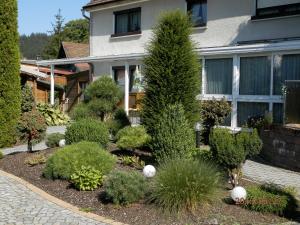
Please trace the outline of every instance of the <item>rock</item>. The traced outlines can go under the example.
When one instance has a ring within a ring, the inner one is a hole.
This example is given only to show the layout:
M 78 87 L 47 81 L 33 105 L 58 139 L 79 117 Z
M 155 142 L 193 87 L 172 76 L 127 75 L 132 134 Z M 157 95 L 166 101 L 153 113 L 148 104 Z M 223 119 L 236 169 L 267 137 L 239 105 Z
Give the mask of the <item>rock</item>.
M 219 225 L 218 220 L 215 218 L 211 219 L 209 219 L 204 222 L 203 224 L 206 225 Z

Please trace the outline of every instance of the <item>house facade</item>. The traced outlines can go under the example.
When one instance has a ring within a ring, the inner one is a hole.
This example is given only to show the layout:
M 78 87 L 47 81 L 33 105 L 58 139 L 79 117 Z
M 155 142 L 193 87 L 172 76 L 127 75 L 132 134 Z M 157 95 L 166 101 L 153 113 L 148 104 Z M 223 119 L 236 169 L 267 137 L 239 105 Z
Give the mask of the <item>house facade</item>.
M 234 129 L 244 125 L 249 117 L 261 115 L 268 111 L 273 113 L 274 121 L 279 123 L 283 121 L 284 109 L 283 105 L 284 101 L 283 95 L 285 80 L 300 80 L 300 0 L 148 0 L 93 0 L 82 9 L 90 13 L 90 58 L 94 60 L 94 78 L 103 75 L 111 75 L 123 89 L 125 94 L 124 104 L 127 111 L 130 107 L 130 95 L 138 91 L 134 90 L 134 82 L 137 71 L 142 71 L 142 59 L 147 54 L 146 47 L 152 36 L 152 29 L 161 14 L 166 11 L 178 9 L 191 14 L 194 26 L 191 38 L 194 42 L 202 64 L 202 73 L 198 75 L 202 82 L 202 92 L 198 94 L 198 99 L 207 100 L 214 98 L 219 99 L 225 98 L 233 106 L 230 118 L 226 121 L 226 125 Z

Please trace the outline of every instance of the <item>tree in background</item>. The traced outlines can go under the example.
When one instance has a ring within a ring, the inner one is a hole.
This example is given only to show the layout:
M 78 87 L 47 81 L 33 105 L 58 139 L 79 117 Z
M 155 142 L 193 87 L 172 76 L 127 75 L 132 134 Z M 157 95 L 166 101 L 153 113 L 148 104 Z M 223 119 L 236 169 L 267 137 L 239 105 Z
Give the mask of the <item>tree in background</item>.
M 200 64 L 194 51 L 194 46 L 190 39 L 192 25 L 190 19 L 186 15 L 179 11 L 166 13 L 160 20 L 158 24 L 154 29 L 154 37 L 148 48 L 149 55 L 144 59 L 145 68 L 144 72 L 146 81 L 145 96 L 143 100 L 142 121 L 150 135 L 155 134 L 155 125 L 161 116 L 162 112 L 166 105 L 178 103 L 182 104 L 185 112 L 185 116 L 192 127 L 198 119 L 200 108 L 195 96 L 200 93 Z
M 43 58 L 49 59 L 50 58 L 57 58 L 59 50 L 61 43 L 63 40 L 63 27 L 64 19 L 61 13 L 61 9 L 59 9 L 58 14 L 55 15 L 55 23 L 53 24 L 52 25 L 53 30 L 51 31 L 50 32 L 52 36 L 49 42 L 46 46 L 43 53 Z
M 0 148 L 12 144 L 15 140 L 16 125 L 17 125 L 20 114 L 21 96 L 20 92 L 21 92 L 19 72 L 20 67 L 19 62 L 19 40 L 17 28 L 17 0 L 7 0 L 5 1 L 1 1 L 0 8 L 0 81 Z
M 89 21 L 86 19 L 78 19 L 76 20 L 72 20 L 65 24 L 64 28 L 63 29 L 63 37 L 64 41 L 68 41 L 78 43 L 88 43 L 89 41 Z

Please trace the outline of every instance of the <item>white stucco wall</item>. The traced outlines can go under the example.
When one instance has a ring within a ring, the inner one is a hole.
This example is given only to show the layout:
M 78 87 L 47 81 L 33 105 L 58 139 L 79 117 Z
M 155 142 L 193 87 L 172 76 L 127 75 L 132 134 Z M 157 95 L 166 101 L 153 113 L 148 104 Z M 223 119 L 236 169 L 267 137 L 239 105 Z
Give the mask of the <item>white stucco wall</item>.
M 109 9 L 91 12 L 91 21 L 92 25 L 91 34 L 91 55 L 96 56 L 115 55 L 133 53 L 141 53 L 145 52 L 145 47 L 151 37 L 151 29 L 156 22 L 158 17 L 163 11 L 175 9 L 181 9 L 186 11 L 186 0 L 151 0 L 144 2 L 135 4 L 125 7 L 120 7 Z M 197 43 L 197 47 L 212 47 L 233 45 L 240 41 L 246 41 L 268 39 L 296 37 L 300 37 L 300 16 L 285 18 L 277 18 L 269 20 L 252 21 L 251 18 L 254 12 L 255 5 L 254 0 L 208 0 L 208 20 L 206 29 L 195 29 L 192 36 L 193 40 Z M 135 7 L 142 7 L 142 35 L 115 38 L 110 38 L 113 33 L 114 16 L 112 12 Z

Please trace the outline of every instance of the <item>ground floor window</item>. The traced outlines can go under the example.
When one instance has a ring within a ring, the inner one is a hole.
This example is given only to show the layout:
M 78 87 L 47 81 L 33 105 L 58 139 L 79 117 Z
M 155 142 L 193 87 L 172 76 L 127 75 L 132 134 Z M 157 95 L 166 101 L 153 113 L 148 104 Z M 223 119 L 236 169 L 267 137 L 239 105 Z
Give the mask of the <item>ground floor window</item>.
M 246 126 L 251 118 L 259 118 L 264 117 L 265 113 L 269 110 L 269 104 L 267 103 L 246 102 L 238 102 L 237 119 L 238 117 L 238 126 L 241 127 Z

